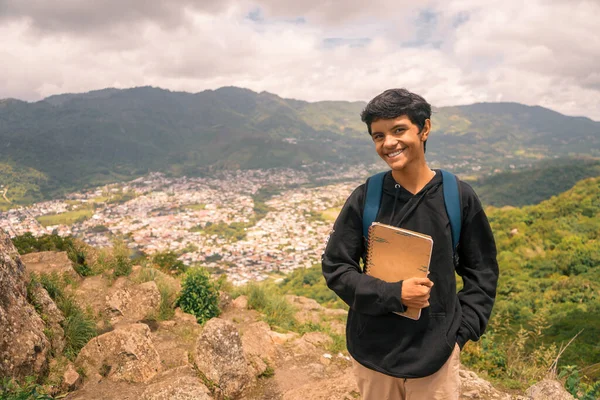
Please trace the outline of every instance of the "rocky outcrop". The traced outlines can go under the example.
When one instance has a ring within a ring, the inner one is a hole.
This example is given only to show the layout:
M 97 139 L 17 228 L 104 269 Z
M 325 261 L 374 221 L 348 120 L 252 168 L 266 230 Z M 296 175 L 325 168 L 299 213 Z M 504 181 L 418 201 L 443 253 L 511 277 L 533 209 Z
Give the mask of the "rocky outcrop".
M 512 400 L 515 399 L 508 394 L 503 393 L 495 389 L 489 382 L 482 379 L 475 373 L 471 371 L 463 369 L 461 365 L 461 369 L 459 372 L 461 383 L 461 391 L 460 400 Z
M 85 278 L 72 293 L 78 305 L 85 309 L 89 307 L 98 318 L 112 326 L 119 324 L 125 324 L 136 323 L 156 313 L 160 305 L 161 295 L 157 285 L 154 281 L 137 284 L 126 277 L 121 277 L 112 283 L 103 275 L 99 275 Z M 101 330 L 107 327 L 98 325 Z
M 159 378 L 158 381 L 147 386 L 146 390 L 141 394 L 141 400 L 212 400 L 213 398 L 208 389 L 193 372 L 190 367 L 180 367 L 168 372 Z
M 241 339 L 243 351 L 246 358 L 250 365 L 253 376 L 259 376 L 263 374 L 271 367 L 275 364 L 278 354 L 276 344 L 273 338 L 270 334 L 272 331 L 267 323 L 261 321 L 250 324 L 241 331 Z
M 559 382 L 552 380 L 544 380 L 529 388 L 526 392 L 527 397 L 525 398 L 528 400 L 573 400 L 574 398 L 571 394 L 567 392 L 563 386 Z
M 75 364 L 84 370 L 87 377 L 97 380 L 104 378 L 115 381 L 140 382 L 147 382 L 151 379 L 160 371 L 161 365 L 160 358 L 152 342 L 149 327 L 144 324 L 123 325 L 116 330 L 94 338 L 82 349 L 77 358 Z
M 47 291 L 39 284 L 29 288 L 31 289 L 30 297 L 46 325 L 46 335 L 50 342 L 54 354 L 62 354 L 65 344 L 64 331 L 62 327 L 65 318 L 54 302 L 50 297 Z
M 17 251 L 6 233 L 0 229 L 0 377 L 12 377 L 20 379 L 30 376 L 44 376 L 48 369 L 48 361 L 47 356 L 50 344 L 44 333 L 45 324 L 32 306 L 27 301 L 27 296 L 25 268 Z
M 39 252 L 26 254 L 21 257 L 28 273 L 34 273 L 39 274 L 43 273 L 48 274 L 56 273 L 59 275 L 65 274 L 69 276 L 73 279 L 79 280 L 81 278 L 73 268 L 73 265 L 66 252 L 45 251 L 43 252 Z
M 195 362 L 198 369 L 228 397 L 237 398 L 251 381 L 251 375 L 242 348 L 242 344 L 238 330 L 233 323 L 219 318 L 213 318 L 206 323 L 202 332 L 197 341 L 195 356 Z
M 160 304 L 161 296 L 158 288 L 154 280 L 137 285 L 127 286 L 117 289 L 106 298 L 106 311 L 112 324 L 127 322 L 137 322 L 156 312 Z M 128 281 L 123 279 L 124 283 Z

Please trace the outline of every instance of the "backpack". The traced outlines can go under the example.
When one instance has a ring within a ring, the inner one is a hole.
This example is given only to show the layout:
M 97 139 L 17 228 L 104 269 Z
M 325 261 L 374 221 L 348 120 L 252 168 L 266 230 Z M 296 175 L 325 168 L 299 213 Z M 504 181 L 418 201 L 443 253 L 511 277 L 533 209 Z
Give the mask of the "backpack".
M 458 261 L 456 252 L 460 237 L 462 214 L 461 198 L 459 188 L 459 182 L 457 177 L 451 173 L 444 170 L 440 170 L 442 174 L 442 182 L 445 207 L 451 226 L 452 241 L 455 266 Z M 385 171 L 371 176 L 367 181 L 367 188 L 366 199 L 363 211 L 363 236 L 368 240 L 368 229 L 375 220 L 379 211 L 383 189 L 383 183 L 384 175 L 389 171 Z

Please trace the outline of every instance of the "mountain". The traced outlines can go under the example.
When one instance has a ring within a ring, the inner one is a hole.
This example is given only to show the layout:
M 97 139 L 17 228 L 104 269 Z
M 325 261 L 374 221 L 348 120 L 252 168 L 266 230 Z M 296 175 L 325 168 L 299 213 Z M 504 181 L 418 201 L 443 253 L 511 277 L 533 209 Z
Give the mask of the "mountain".
M 471 183 L 483 203 L 487 205 L 500 207 L 508 205 L 517 207 L 539 203 L 572 188 L 579 181 L 586 178 L 600 176 L 600 160 L 588 158 L 563 158 L 540 161 L 529 168 L 498 173 L 490 176 L 483 177 Z
M 33 103 L 10 99 L 0 101 L 0 157 L 1 185 L 8 186 L 8 198 L 15 202 L 29 202 L 71 190 L 139 176 L 150 171 L 160 171 L 176 175 L 194 175 L 206 168 L 253 168 L 294 167 L 317 162 L 327 162 L 338 165 L 373 161 L 377 159 L 359 114 L 366 104 L 361 102 L 328 101 L 312 103 L 282 98 L 267 92 L 257 93 L 246 89 L 228 87 L 192 94 L 147 87 L 128 89 L 105 89 L 87 93 L 58 95 Z M 581 153 L 591 155 L 600 155 L 600 123 L 584 118 L 568 117 L 540 107 L 531 107 L 513 103 L 488 103 L 436 109 L 433 118 L 434 131 L 428 143 L 428 158 L 456 171 L 490 172 L 495 169 L 506 169 L 506 164 L 523 165 L 540 158 Z

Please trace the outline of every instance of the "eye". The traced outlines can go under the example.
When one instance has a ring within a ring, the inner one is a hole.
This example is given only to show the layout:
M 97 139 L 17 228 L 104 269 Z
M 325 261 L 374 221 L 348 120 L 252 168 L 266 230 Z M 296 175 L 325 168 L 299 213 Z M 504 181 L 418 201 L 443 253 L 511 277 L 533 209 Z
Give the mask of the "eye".
M 381 141 L 379 140 L 383 139 L 383 135 L 379 133 L 377 133 L 373 135 L 372 136 L 373 141 Z
M 400 134 L 405 131 L 405 128 L 398 128 L 393 132 L 396 134 Z

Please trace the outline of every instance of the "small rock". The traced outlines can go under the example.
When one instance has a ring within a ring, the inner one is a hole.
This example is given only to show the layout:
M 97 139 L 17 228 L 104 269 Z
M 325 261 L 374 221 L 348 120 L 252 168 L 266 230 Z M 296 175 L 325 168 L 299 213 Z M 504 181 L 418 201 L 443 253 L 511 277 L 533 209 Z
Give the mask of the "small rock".
M 238 297 L 232 301 L 232 305 L 234 308 L 241 309 L 247 309 L 248 307 L 248 297 L 243 295 Z
M 302 339 L 309 343 L 310 343 L 316 346 L 323 346 L 334 343 L 330 336 L 324 333 L 320 332 L 309 332 L 302 336 Z
M 80 386 L 82 382 L 82 378 L 76 371 L 73 365 L 69 363 L 66 370 L 63 375 L 61 384 L 61 388 L 65 391 L 72 391 L 77 390 Z
M 195 316 L 191 314 L 187 313 L 186 313 L 179 308 L 176 308 L 175 311 L 174 320 L 177 322 L 188 323 L 197 324 L 197 320 Z
M 172 320 L 168 320 L 166 321 L 162 321 L 159 323 L 161 327 L 166 328 L 171 328 L 175 326 L 176 324 L 176 322 Z
M 225 292 L 219 291 L 219 303 L 218 308 L 222 311 L 226 310 L 231 304 L 232 303 L 232 299 L 230 295 L 229 294 Z
M 296 339 L 298 336 L 297 334 L 293 332 L 285 333 L 285 334 L 272 331 L 270 331 L 269 334 L 273 340 L 274 344 L 281 345 L 289 341 Z

